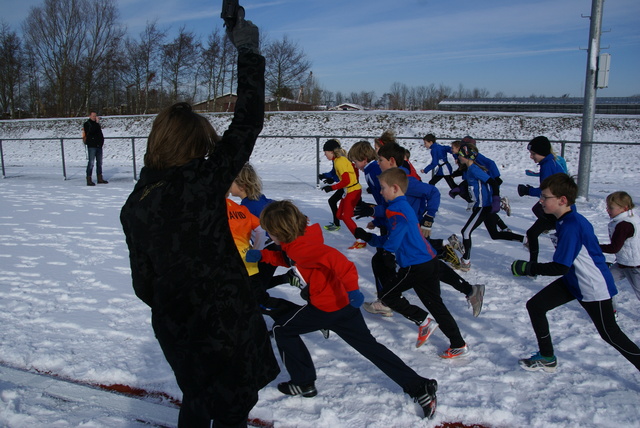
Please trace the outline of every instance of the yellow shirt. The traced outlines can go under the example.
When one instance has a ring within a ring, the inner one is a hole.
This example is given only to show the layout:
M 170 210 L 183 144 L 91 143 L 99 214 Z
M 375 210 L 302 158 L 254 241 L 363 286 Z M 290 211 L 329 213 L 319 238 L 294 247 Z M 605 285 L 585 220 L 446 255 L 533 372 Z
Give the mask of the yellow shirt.
M 344 172 L 348 173 L 348 178 L 349 180 L 346 186 L 340 186 L 340 188 L 345 188 L 347 193 L 352 192 L 356 190 L 361 190 L 362 186 L 360 185 L 354 168 L 352 163 L 344 156 L 340 156 L 333 160 L 335 170 L 340 182 L 338 183 L 342 183 Z

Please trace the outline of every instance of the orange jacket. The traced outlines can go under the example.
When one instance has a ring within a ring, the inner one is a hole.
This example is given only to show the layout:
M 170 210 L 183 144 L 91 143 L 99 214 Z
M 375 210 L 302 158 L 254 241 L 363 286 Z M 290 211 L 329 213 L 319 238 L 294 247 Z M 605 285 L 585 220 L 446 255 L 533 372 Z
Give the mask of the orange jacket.
M 321 229 L 318 224 L 308 225 L 304 234 L 290 243 L 281 243 L 282 250 L 297 268 L 309 287 L 309 301 L 315 307 L 326 312 L 333 312 L 341 309 L 350 303 L 347 292 L 358 289 L 358 274 L 355 265 L 340 252 L 332 247 L 325 245 Z M 263 250 L 261 261 L 278 266 L 288 266 L 281 252 L 267 250 Z

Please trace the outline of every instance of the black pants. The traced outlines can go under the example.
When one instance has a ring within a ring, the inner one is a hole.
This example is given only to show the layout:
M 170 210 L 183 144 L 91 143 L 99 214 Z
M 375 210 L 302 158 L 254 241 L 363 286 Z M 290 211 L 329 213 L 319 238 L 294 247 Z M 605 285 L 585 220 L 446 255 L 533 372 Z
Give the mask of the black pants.
M 486 207 L 474 207 L 471 215 L 461 231 L 465 250 L 463 257 L 463 259 L 469 260 L 470 258 L 472 244 L 471 237 L 471 233 L 483 223 L 484 223 L 487 230 L 490 236 L 493 240 L 506 240 L 523 242 L 523 235 L 516 234 L 512 232 L 506 232 L 498 231 L 498 222 L 501 220 L 497 213 L 491 213 L 492 207 L 488 206 Z
M 530 262 L 537 262 L 539 253 L 539 243 L 538 238 L 544 231 L 551 230 L 555 230 L 557 218 L 550 214 L 545 214 L 540 204 L 536 203 L 532 208 L 532 212 L 535 214 L 537 219 L 531 227 L 526 231 L 530 256 Z
M 333 223 L 337 226 L 341 225 L 337 215 L 339 202 L 343 197 L 346 191 L 342 188 L 335 191 L 330 197 L 328 201 L 333 217 Z
M 449 186 L 451 190 L 458 186 L 450 175 L 434 175 L 429 182 L 430 185 L 434 185 L 435 186 L 443 177 Z
M 528 301 L 526 305 L 537 340 L 541 355 L 548 357 L 555 356 L 546 313 L 575 299 L 565 284 L 563 279 L 559 278 L 541 290 Z M 616 322 L 611 298 L 603 301 L 587 302 L 579 301 L 591 319 L 602 339 L 613 347 L 636 367 L 640 371 L 640 348 L 625 335 Z
M 418 325 L 422 323 L 430 312 L 438 323 L 442 331 L 450 340 L 452 348 L 459 348 L 465 346 L 465 342 L 462 337 L 456 322 L 442 300 L 440 293 L 439 260 L 433 259 L 425 263 L 402 268 L 384 285 L 381 298 L 384 304 Z M 418 297 L 429 312 L 409 302 L 401 293 L 413 288 Z
M 360 310 L 349 305 L 335 312 L 324 312 L 309 304 L 274 325 L 273 332 L 281 358 L 294 384 L 299 385 L 307 385 L 316 381 L 316 372 L 311 356 L 300 335 L 316 331 L 320 329 L 329 329 L 334 332 L 349 345 L 370 361 L 397 384 L 402 387 L 404 392 L 414 397 L 423 385 L 425 380 L 409 367 L 395 354 L 375 339 L 366 325 Z

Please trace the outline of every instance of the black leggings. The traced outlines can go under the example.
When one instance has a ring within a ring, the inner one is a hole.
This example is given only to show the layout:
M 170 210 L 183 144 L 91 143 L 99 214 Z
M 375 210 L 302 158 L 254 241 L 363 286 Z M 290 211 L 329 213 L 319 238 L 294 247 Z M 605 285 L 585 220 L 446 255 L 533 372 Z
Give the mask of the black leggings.
M 536 215 L 537 219 L 531 227 L 526 231 L 530 256 L 529 262 L 538 262 L 539 247 L 539 243 L 538 239 L 539 235 L 548 230 L 555 230 L 556 224 L 556 217 L 549 214 L 545 214 L 540 204 L 536 203 L 532 209 L 532 212 Z
M 493 240 L 505 240 L 522 242 L 524 237 L 515 233 L 498 231 L 498 223 L 500 219 L 497 213 L 491 213 L 492 207 L 488 206 L 486 207 L 474 207 L 471 215 L 461 232 L 465 251 L 462 259 L 469 260 L 470 257 L 472 243 L 471 238 L 471 233 L 483 223 L 484 223 L 487 230 L 490 236 Z
M 331 210 L 333 215 L 333 224 L 339 227 L 340 221 L 337 215 L 338 209 L 338 205 L 343 196 L 344 196 L 345 190 L 342 188 L 335 191 L 328 201 Z
M 544 288 L 530 299 L 526 305 L 533 328 L 537 338 L 540 354 L 547 357 L 555 356 L 546 313 L 575 299 L 565 284 L 563 279 L 559 278 Z M 613 347 L 636 367 L 640 371 L 640 348 L 625 335 L 616 322 L 611 298 L 606 300 L 590 302 L 579 301 L 591 319 L 602 339 Z

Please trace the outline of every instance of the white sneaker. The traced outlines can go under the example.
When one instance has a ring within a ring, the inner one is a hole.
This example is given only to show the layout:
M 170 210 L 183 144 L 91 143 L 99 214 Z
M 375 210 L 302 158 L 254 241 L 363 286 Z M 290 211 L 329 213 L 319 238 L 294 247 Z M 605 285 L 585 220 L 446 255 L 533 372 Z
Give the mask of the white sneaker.
M 480 314 L 482 309 L 484 292 L 485 292 L 485 285 L 480 284 L 476 285 L 472 285 L 473 291 L 471 295 L 467 297 L 468 304 L 472 307 L 474 317 L 478 317 Z
M 509 201 L 509 199 L 505 196 L 506 197 L 502 197 L 500 201 L 501 209 L 505 211 L 507 215 L 507 216 L 511 216 L 511 209 Z
M 449 236 L 448 241 L 452 248 L 462 254 L 464 254 L 464 247 L 462 243 L 458 238 L 456 234 L 451 234 L 453 235 Z
M 362 307 L 368 312 L 374 314 L 379 314 L 385 317 L 389 317 L 393 316 L 393 310 L 387 306 L 379 300 L 372 302 L 365 302 Z
M 466 272 L 470 270 L 471 266 L 470 260 L 465 259 L 461 259 L 460 266 L 460 270 Z
M 439 355 L 441 358 L 446 359 L 452 359 L 469 355 L 470 351 L 468 345 L 466 345 L 460 348 L 449 348 Z

